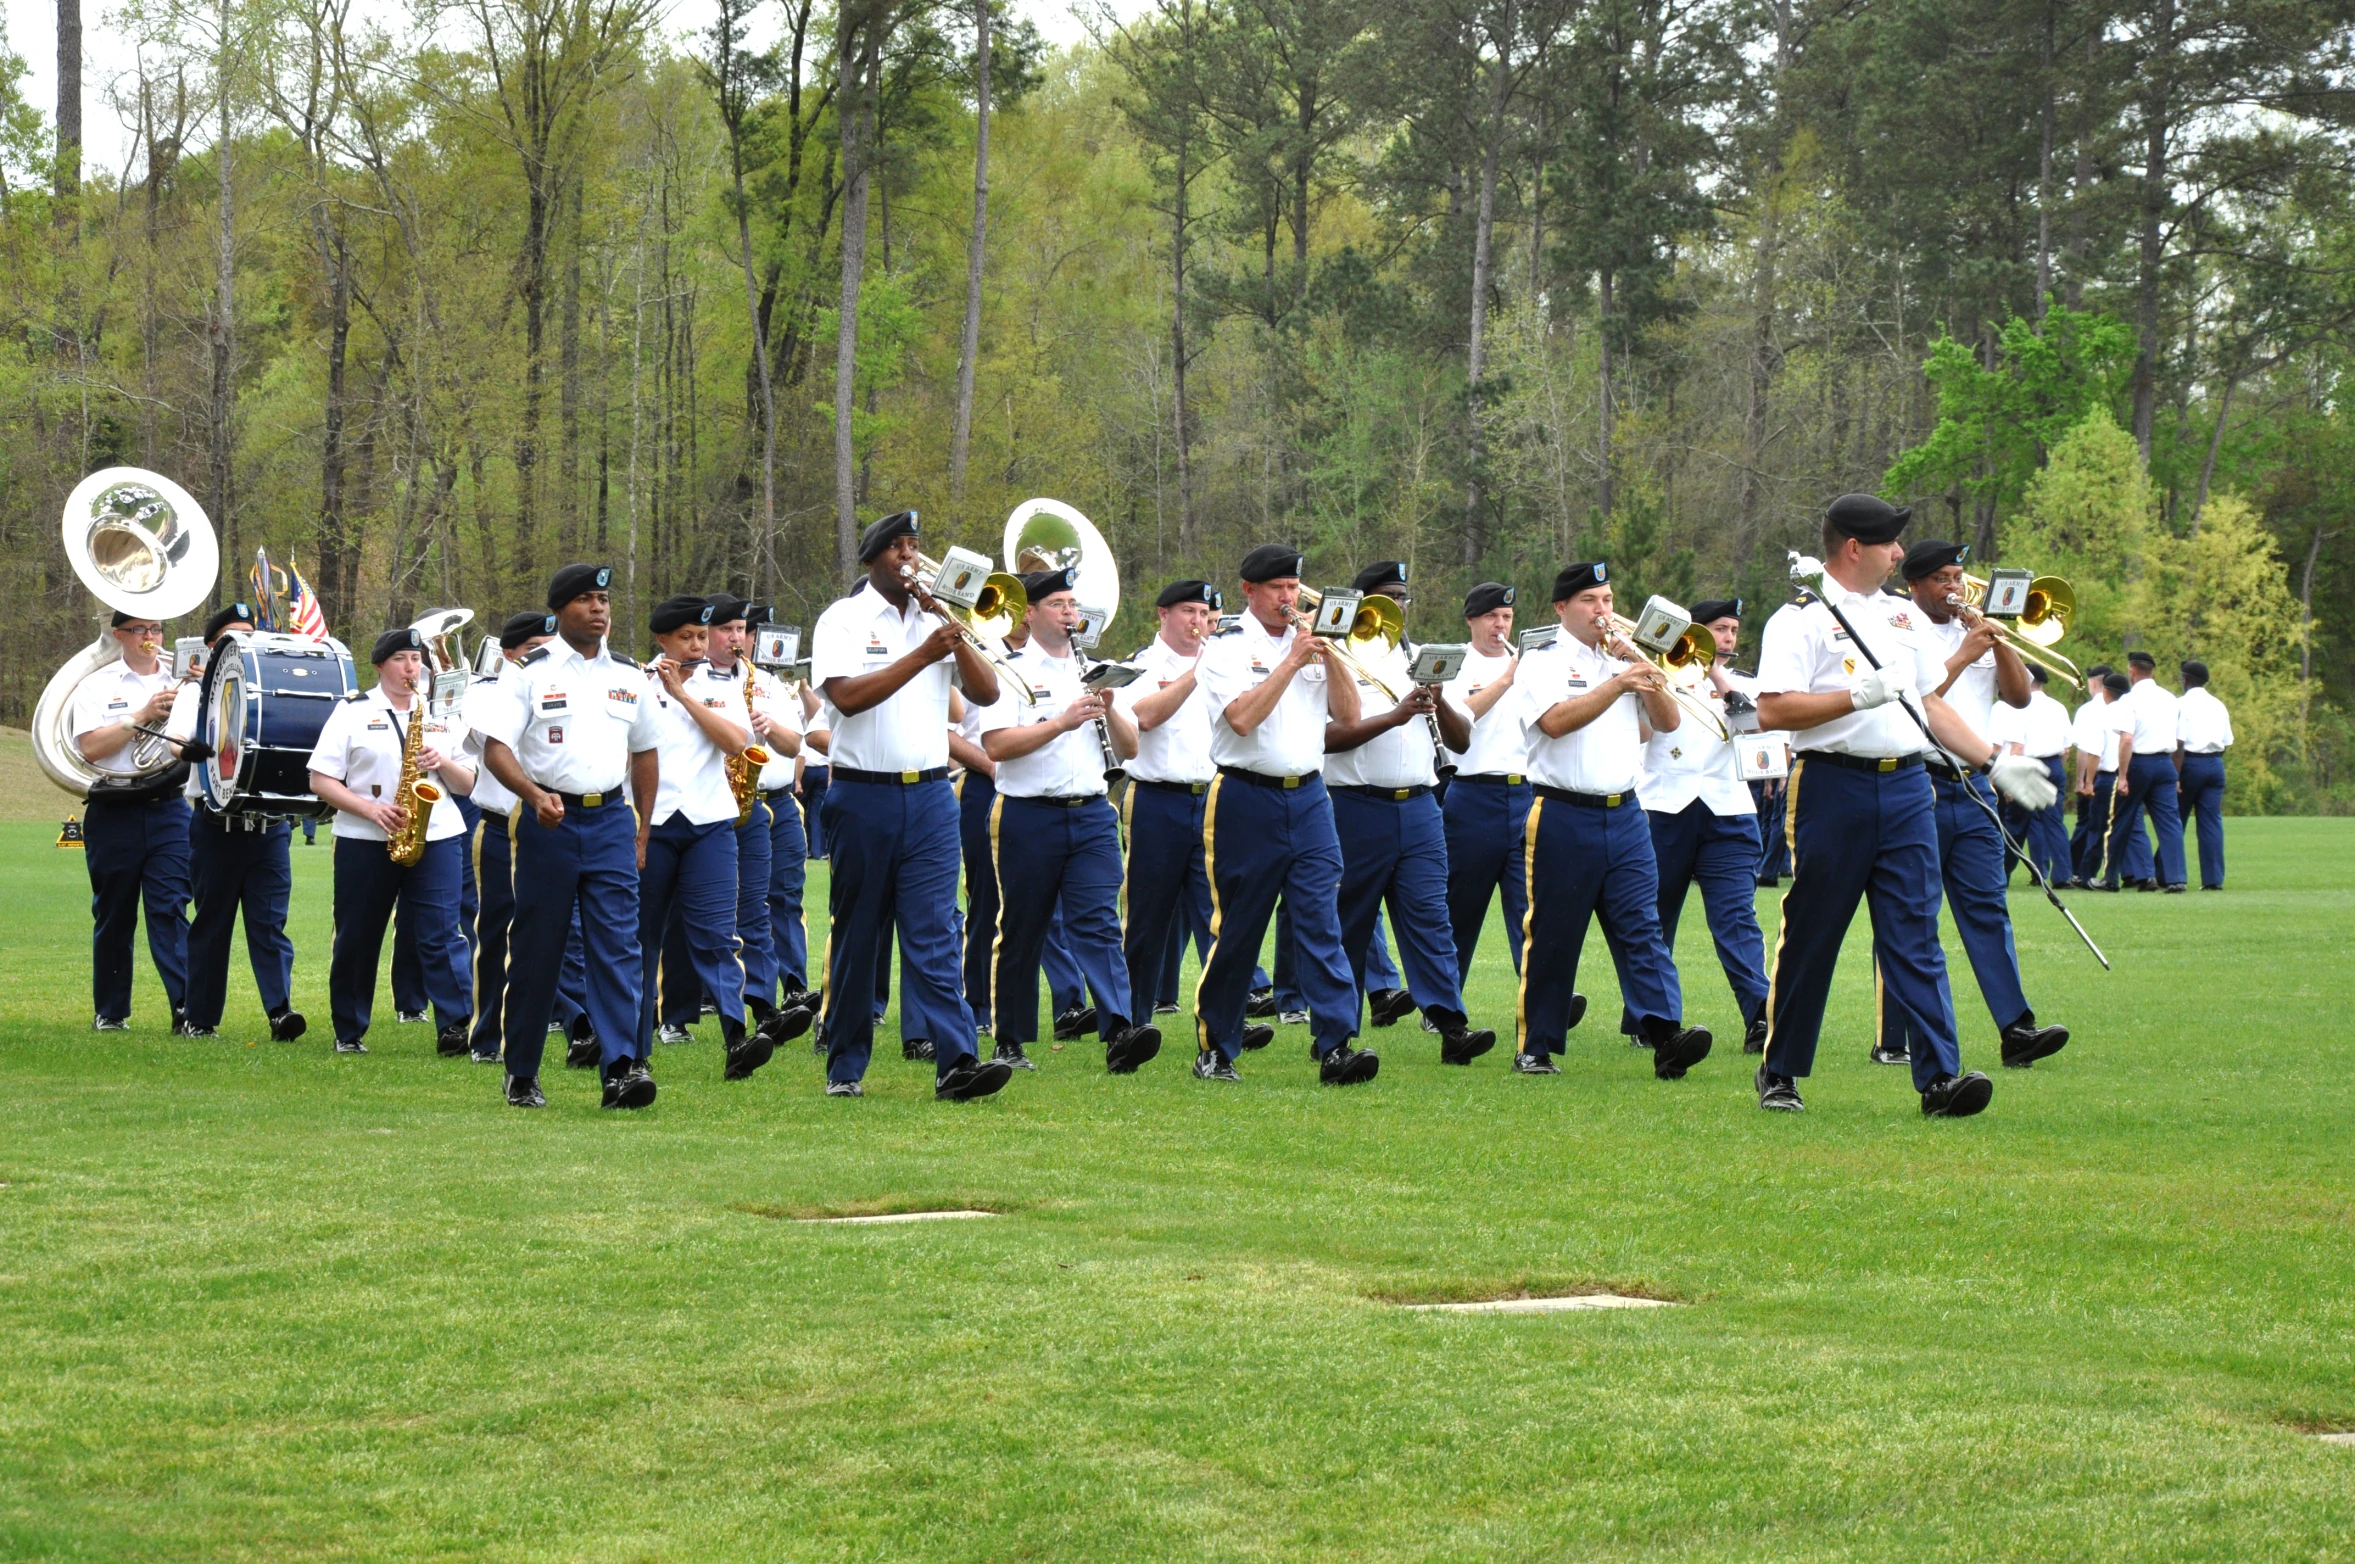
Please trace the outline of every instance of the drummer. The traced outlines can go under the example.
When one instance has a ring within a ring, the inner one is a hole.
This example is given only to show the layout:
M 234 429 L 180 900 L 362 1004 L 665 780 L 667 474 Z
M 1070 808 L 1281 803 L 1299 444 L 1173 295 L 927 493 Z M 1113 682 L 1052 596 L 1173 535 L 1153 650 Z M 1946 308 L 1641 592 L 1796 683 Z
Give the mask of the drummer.
M 384 934 L 395 905 L 415 929 L 442 1054 L 466 1053 L 471 1014 L 468 985 L 461 980 L 459 893 L 465 826 L 454 797 L 472 791 L 476 774 L 460 755 L 467 731 L 458 723 L 426 714 L 416 761 L 421 775 L 436 781 L 442 793 L 427 821 L 424 851 L 416 863 L 404 866 L 391 858 L 390 834 L 408 824 L 408 812 L 398 803 L 406 736 L 428 680 L 423 639 L 414 627 L 382 633 L 370 653 L 379 675 L 376 689 L 347 696 L 327 717 L 311 759 L 310 787 L 321 800 L 335 807 L 334 943 L 329 983 L 336 1053 L 365 1053 Z

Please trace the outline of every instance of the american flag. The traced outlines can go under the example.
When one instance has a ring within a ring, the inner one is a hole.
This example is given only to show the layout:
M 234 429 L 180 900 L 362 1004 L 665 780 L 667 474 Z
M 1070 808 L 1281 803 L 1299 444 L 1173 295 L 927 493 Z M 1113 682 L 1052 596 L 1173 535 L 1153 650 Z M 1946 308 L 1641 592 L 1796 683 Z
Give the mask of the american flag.
M 329 631 L 317 598 L 300 572 L 290 561 L 287 568 L 289 580 L 287 619 L 289 633 L 323 641 L 328 637 Z

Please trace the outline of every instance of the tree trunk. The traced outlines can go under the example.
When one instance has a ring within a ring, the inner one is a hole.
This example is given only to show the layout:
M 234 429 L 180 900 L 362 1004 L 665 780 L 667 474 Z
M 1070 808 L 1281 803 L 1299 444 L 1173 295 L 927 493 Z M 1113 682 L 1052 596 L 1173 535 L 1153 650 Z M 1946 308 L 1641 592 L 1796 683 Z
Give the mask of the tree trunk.
M 767 311 L 756 278 L 749 223 L 749 205 L 744 183 L 742 130 L 745 111 L 745 84 L 738 78 L 734 15 L 725 0 L 717 26 L 721 106 L 729 137 L 731 171 L 757 399 L 755 410 L 762 427 L 762 509 L 750 586 L 755 595 L 765 594 L 777 579 L 775 479 L 776 420 L 767 335 Z M 600 449 L 600 513 L 603 507 L 604 456 Z
M 991 47 L 989 28 L 989 0 L 975 0 L 976 34 L 976 141 L 973 214 L 967 261 L 966 297 L 950 451 L 950 484 L 952 500 L 961 503 L 965 493 L 983 288 L 988 200 L 988 169 Z
M 344 493 L 345 465 L 346 379 L 350 318 L 349 255 L 344 237 L 334 226 L 322 200 L 317 228 L 321 257 L 328 279 L 329 329 L 326 396 L 323 417 L 321 464 L 321 505 L 318 526 L 318 569 L 322 612 L 330 625 L 349 624 L 354 605 L 344 593 L 348 575 Z
M 2218 412 L 2209 447 L 2203 463 L 2188 523 L 2187 533 L 2196 536 L 2200 517 L 2209 494 L 2229 416 L 2228 412 L 2242 374 L 2236 371 L 2227 377 L 2219 402 Z
M 1613 273 L 1606 268 L 1598 274 L 1597 302 L 1598 394 L 1598 464 L 1597 509 L 1606 522 L 1615 505 L 1614 459 L 1615 415 L 1611 332 L 1613 313 Z
M 83 134 L 82 123 L 82 29 L 80 0 L 57 0 L 57 50 L 56 158 L 53 177 L 58 209 L 55 220 L 62 227 L 72 224 L 71 204 L 78 191 Z
M 582 536 L 579 483 L 579 430 L 582 401 L 580 320 L 582 291 L 583 181 L 577 178 L 570 183 L 559 344 L 562 496 L 559 504 L 561 551 L 568 558 L 578 557 Z
M 2145 90 L 2144 112 L 2146 148 L 2140 203 L 2140 238 L 2136 304 L 2139 350 L 2133 373 L 2132 433 L 2145 464 L 2149 461 L 2154 431 L 2160 337 L 2161 274 L 2164 258 L 2162 226 L 2168 204 L 2167 189 L 2172 73 L 2176 50 L 2174 0 L 2156 0 L 2156 27 Z
M 1778 359 L 1775 334 L 1779 256 L 1779 225 L 1784 124 L 1783 94 L 1792 48 L 1792 0 L 1775 0 L 1776 55 L 1771 88 L 1774 100 L 1764 174 L 1754 266 L 1751 340 L 1743 419 L 1743 465 L 1737 492 L 1736 555 L 1746 559 L 1755 539 L 1763 496 L 1763 469 L 1771 390 Z
M 1175 152 L 1176 187 L 1173 208 L 1173 305 L 1171 323 L 1174 377 L 1174 411 L 1180 511 L 1180 552 L 1193 559 L 1198 545 L 1191 487 L 1190 460 L 1191 427 L 1187 383 L 1189 364 L 1185 311 L 1190 222 L 1191 136 L 1181 134 Z
M 516 519 L 515 554 L 518 569 L 529 575 L 535 564 L 536 482 L 543 387 L 545 280 L 551 203 L 543 159 L 533 158 L 526 170 L 527 217 L 521 286 L 525 307 L 526 347 L 523 420 L 515 442 Z
M 2052 275 L 2052 234 L 2051 215 L 2055 104 L 2053 51 L 2058 0 L 2045 0 L 2041 45 L 2042 90 L 2040 124 L 2040 162 L 2037 201 L 2037 257 L 2035 317 L 2040 323 L 2047 312 Z
M 2063 305 L 2074 312 L 2081 307 L 2089 220 L 2086 203 L 2095 172 L 2090 108 L 2082 102 L 2078 107 L 2069 206 L 2069 236 L 2066 250 L 2071 271 L 2063 289 Z M 2080 81 L 2092 84 L 2099 61 L 2100 27 L 2088 28 L 2085 65 Z M 2093 88 L 2088 84 L 2081 92 L 2089 97 Z
M 834 445 L 837 562 L 841 579 L 848 580 L 857 569 L 856 451 L 853 431 L 856 385 L 857 310 L 863 273 L 867 219 L 866 139 L 872 128 L 872 113 L 866 93 L 866 52 L 859 18 L 846 14 L 842 22 L 838 98 L 841 110 L 845 187 L 838 310 Z
M 1491 282 L 1496 180 L 1511 82 L 1511 46 L 1516 30 L 1516 0 L 1507 0 L 1492 73 L 1487 132 L 1483 149 L 1476 212 L 1467 355 L 1467 500 L 1461 562 L 1468 567 L 1481 558 L 1485 446 L 1482 391 L 1485 367 L 1487 303 Z
M 235 561 L 242 553 L 236 526 L 233 459 L 234 343 L 234 215 L 230 91 L 227 81 L 229 46 L 229 7 L 223 0 L 218 10 L 220 55 L 217 115 L 218 218 L 214 309 L 210 333 L 211 380 L 209 445 L 212 519 L 223 540 L 223 557 Z

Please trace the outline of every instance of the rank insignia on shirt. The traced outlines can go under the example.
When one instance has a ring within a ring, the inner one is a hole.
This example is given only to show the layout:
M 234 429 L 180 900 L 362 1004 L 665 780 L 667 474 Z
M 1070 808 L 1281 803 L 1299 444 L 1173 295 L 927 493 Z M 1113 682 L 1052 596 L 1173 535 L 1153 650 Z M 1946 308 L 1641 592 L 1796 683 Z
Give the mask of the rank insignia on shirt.
M 1680 747 L 1672 747 L 1670 753 L 1671 759 L 1682 759 L 1682 752 Z

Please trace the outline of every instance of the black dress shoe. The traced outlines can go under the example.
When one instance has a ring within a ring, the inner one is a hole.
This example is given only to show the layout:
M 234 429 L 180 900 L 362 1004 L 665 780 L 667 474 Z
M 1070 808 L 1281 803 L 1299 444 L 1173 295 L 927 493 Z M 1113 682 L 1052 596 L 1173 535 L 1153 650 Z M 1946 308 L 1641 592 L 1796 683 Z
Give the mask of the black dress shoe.
M 969 1059 L 955 1067 L 936 1083 L 936 1100 L 965 1101 L 993 1094 L 1003 1088 L 1011 1077 L 1013 1069 L 1004 1062 L 993 1058 L 987 1061 Z
M 2036 1061 L 2059 1051 L 2069 1041 L 2070 1033 L 2066 1027 L 2057 1025 L 2039 1027 L 2028 1017 L 2005 1027 L 2001 1034 L 2002 1064 L 2008 1068 L 2028 1068 Z
M 771 1060 L 775 1045 L 762 1032 L 754 1032 L 730 1041 L 726 1046 L 723 1079 L 727 1081 L 739 1081 L 747 1078 Z
M 1582 1021 L 1587 1011 L 1588 1001 L 1584 994 L 1574 992 L 1570 1000 L 1565 1030 L 1575 1029 Z
M 1216 1049 L 1203 1049 L 1198 1054 L 1193 1067 L 1193 1073 L 1197 1079 L 1233 1082 L 1239 1082 L 1241 1078 L 1233 1063 Z
M 1379 1057 L 1373 1051 L 1355 1049 L 1341 1043 L 1325 1054 L 1320 1064 L 1320 1079 L 1323 1084 L 1342 1086 L 1369 1082 L 1375 1078 L 1379 1069 Z
M 574 1040 L 568 1045 L 565 1058 L 565 1066 L 570 1069 L 587 1069 L 597 1067 L 601 1062 L 601 1046 L 594 1034 Z
M 1161 1032 L 1156 1025 L 1136 1025 L 1119 1029 L 1106 1043 L 1106 1065 L 1108 1072 L 1118 1074 L 1133 1073 L 1142 1065 L 1157 1056 L 1162 1042 Z
M 1096 1033 L 1100 1019 L 1096 1007 L 1086 1006 L 1063 1012 L 1056 1017 L 1054 1028 L 1055 1039 L 1061 1041 Z
M 993 1061 L 1004 1064 L 1010 1069 L 1037 1070 L 1036 1062 L 1027 1057 L 1023 1044 L 1012 1042 L 1000 1042 L 995 1047 L 992 1057 Z
M 903 1039 L 903 1059 L 910 1062 L 932 1062 L 936 1060 L 936 1048 L 929 1039 Z
M 1531 1075 L 1559 1075 L 1561 1071 L 1547 1054 L 1523 1051 L 1515 1053 L 1512 1067 L 1515 1073 Z
M 1278 1012 L 1273 987 L 1251 990 L 1247 997 L 1246 1012 L 1247 1018 L 1262 1018 L 1272 1016 Z
M 1492 1050 L 1496 1040 L 1494 1031 L 1489 1029 L 1470 1030 L 1462 1023 L 1443 1023 L 1440 1030 L 1441 1042 L 1440 1060 L 1443 1064 L 1468 1066 L 1473 1060 Z
M 1899 1066 L 1910 1065 L 1911 1061 L 1909 1049 L 1905 1047 L 1889 1047 L 1877 1043 L 1869 1050 L 1868 1057 L 1870 1062 L 1875 1064 Z
M 1179 1006 L 1174 1003 L 1155 1004 L 1152 1012 L 1155 1016 L 1179 1013 Z
M 1664 1080 L 1681 1079 L 1690 1067 L 1707 1058 L 1713 1043 L 1712 1035 L 1706 1028 L 1686 1027 L 1654 1042 L 1654 1068 L 1656 1077 Z
M 1745 1054 L 1760 1055 L 1765 1051 L 1769 1027 L 1768 1018 L 1763 1015 L 1748 1024 L 1745 1031 L 1744 1050 Z
M 826 1084 L 825 1095 L 836 1097 L 863 1097 L 863 1087 L 859 1081 L 830 1081 Z
M 535 1077 L 521 1077 L 510 1074 L 505 1079 L 505 1098 L 509 1105 L 521 1108 L 538 1108 L 546 1106 L 546 1099 Z
M 603 1106 L 608 1109 L 639 1109 L 652 1105 L 657 1095 L 656 1084 L 644 1061 L 632 1061 L 622 1073 L 606 1081 L 603 1094 Z
M 2164 888 L 2167 894 L 2174 894 L 2185 893 L 2188 888 L 2186 883 L 2179 882 L 2167 884 Z
M 1264 1024 L 1246 1025 L 1240 1040 L 1239 1046 L 1242 1051 L 1254 1051 L 1266 1048 L 1271 1044 L 1274 1036 L 1274 1029 Z
M 283 1009 L 269 1016 L 269 1029 L 272 1040 L 291 1041 L 301 1038 L 307 1029 L 307 1022 L 302 1014 L 291 1009 Z
M 469 1051 L 471 1025 L 470 1020 L 462 1020 L 441 1028 L 437 1034 L 436 1043 L 437 1057 L 454 1058 Z
M 1387 1028 L 1416 1009 L 1411 993 L 1403 989 L 1377 990 L 1368 996 L 1369 1017 L 1373 1026 Z
M 1762 1060 L 1754 1075 L 1754 1082 L 1761 1110 L 1794 1113 L 1804 1111 L 1804 1104 L 1792 1078 L 1773 1074 Z
M 811 1011 L 796 1006 L 772 1011 L 768 1016 L 762 1018 L 754 1034 L 765 1040 L 771 1049 L 806 1034 L 813 1024 L 813 1015 Z
M 413 1024 L 426 1022 L 429 1018 L 428 1011 L 422 1010 L 396 1009 L 396 1024 Z
M 368 1050 L 359 1038 L 339 1039 L 335 1042 L 333 1052 L 340 1054 L 366 1054 Z
M 217 1028 L 197 1026 L 182 1018 L 173 1025 L 173 1036 L 198 1039 L 213 1038 L 218 1036 Z
M 1992 1082 L 1983 1072 L 1972 1071 L 1961 1075 L 1943 1077 L 1921 1093 L 1922 1112 L 1927 1116 L 1966 1117 L 1979 1113 L 1988 1105 L 1992 1095 Z

